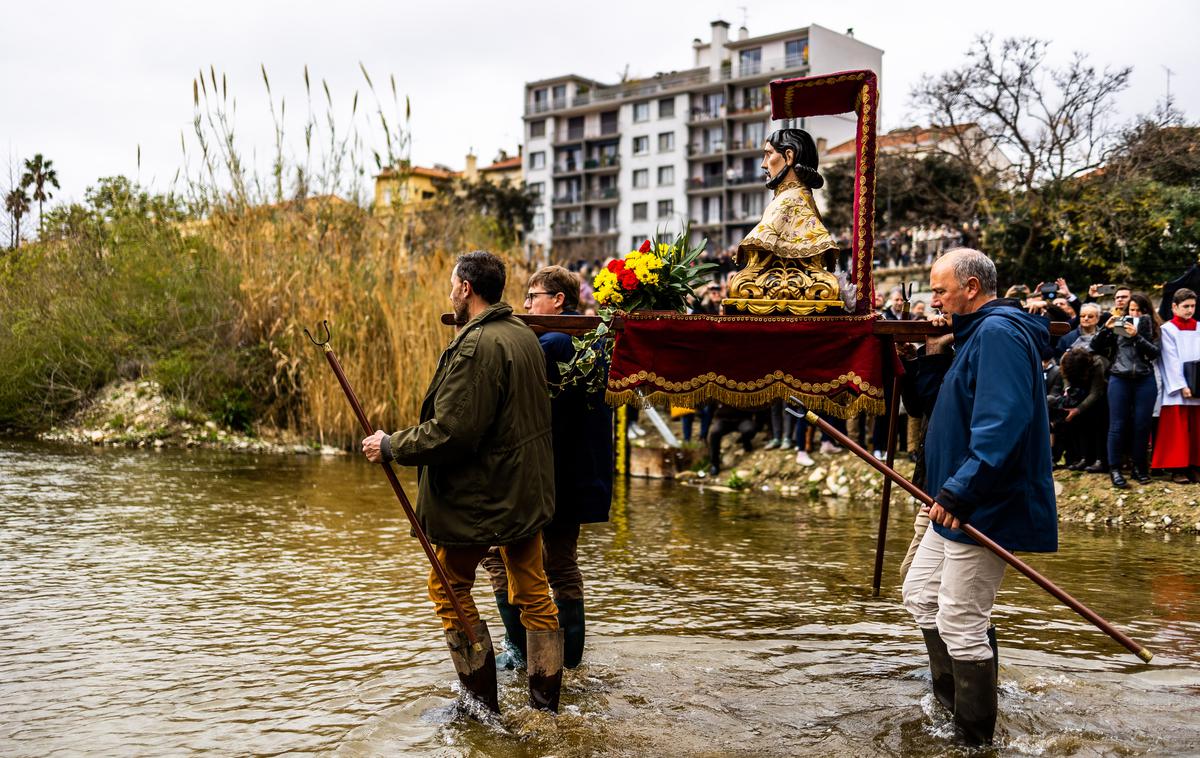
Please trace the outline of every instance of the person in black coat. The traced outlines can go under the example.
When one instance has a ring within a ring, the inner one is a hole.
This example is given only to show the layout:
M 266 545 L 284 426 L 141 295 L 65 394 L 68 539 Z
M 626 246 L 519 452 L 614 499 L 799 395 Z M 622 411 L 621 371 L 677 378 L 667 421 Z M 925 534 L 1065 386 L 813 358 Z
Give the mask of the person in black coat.
M 555 392 L 551 402 L 555 490 L 555 513 L 551 523 L 543 529 L 543 562 L 564 635 L 564 668 L 574 668 L 581 662 L 585 637 L 584 582 L 576 557 L 581 524 L 608 522 L 612 495 L 613 449 L 612 412 L 602 396 L 591 396 L 574 387 Z M 546 266 L 533 273 L 524 299 L 527 312 L 539 315 L 576 315 L 580 293 L 580 278 L 560 266 Z M 498 665 L 513 669 L 524 660 L 524 630 L 519 617 L 519 610 L 508 602 L 506 577 L 497 561 L 489 559 L 484 562 L 491 578 L 499 611 L 506 628 L 507 650 L 497 658 Z M 553 392 L 560 380 L 559 362 L 568 362 L 575 353 L 570 335 L 559 332 L 545 332 L 538 337 L 546 357 L 547 379 Z

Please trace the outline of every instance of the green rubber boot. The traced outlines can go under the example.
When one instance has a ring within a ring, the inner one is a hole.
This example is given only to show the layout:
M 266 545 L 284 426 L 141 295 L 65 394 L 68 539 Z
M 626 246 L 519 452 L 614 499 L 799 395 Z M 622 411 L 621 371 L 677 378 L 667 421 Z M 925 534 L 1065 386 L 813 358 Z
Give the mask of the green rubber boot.
M 580 665 L 584 649 L 585 635 L 585 623 L 584 600 L 575 600 L 557 601 L 559 626 L 564 631 L 564 643 L 563 666 L 569 669 L 574 669 Z
M 992 744 L 998 707 L 996 654 L 991 659 L 972 661 L 953 659 L 954 693 L 954 724 L 968 744 L 973 746 Z
M 520 620 L 520 612 L 519 608 L 510 604 L 505 593 L 495 593 L 497 607 L 506 631 L 502 652 L 496 658 L 497 667 L 508 670 L 519 669 L 526 665 L 526 657 L 527 642 L 526 631 Z
M 937 629 L 929 629 L 921 628 L 929 655 L 930 670 L 933 689 L 936 699 L 948 710 L 953 712 L 955 699 L 955 683 L 952 659 Z

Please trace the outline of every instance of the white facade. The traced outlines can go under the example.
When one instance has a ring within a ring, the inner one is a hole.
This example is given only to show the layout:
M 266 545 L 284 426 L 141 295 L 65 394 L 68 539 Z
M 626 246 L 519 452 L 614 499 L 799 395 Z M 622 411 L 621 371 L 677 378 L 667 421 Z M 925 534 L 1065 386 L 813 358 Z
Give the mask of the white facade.
M 769 197 L 759 167 L 765 135 L 782 126 L 798 126 L 811 132 L 821 151 L 854 136 L 854 115 L 783 121 L 770 120 L 769 81 L 853 69 L 869 69 L 881 74 L 882 51 L 816 25 L 752 38 L 743 29 L 731 40 L 727 23 L 713 22 L 710 42 L 693 42 L 693 68 L 610 86 L 572 74 L 525 84 L 525 181 L 543 193 L 527 241 L 529 255 L 545 260 L 602 259 L 625 252 L 660 229 L 674 234 L 690 221 L 694 238 L 708 236 L 710 252 L 734 247 L 757 221 Z

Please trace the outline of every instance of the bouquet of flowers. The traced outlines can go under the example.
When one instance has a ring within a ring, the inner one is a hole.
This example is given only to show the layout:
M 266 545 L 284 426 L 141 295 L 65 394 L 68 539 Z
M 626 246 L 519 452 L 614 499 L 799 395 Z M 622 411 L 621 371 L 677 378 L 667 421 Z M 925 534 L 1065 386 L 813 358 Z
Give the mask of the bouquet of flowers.
M 601 323 L 594 329 L 572 340 L 576 353 L 570 361 L 559 363 L 560 382 L 558 388 L 579 387 L 589 394 L 603 393 L 607 382 L 607 370 L 611 358 L 613 342 L 611 327 L 613 317 L 619 312 L 632 312 L 642 310 L 662 310 L 685 313 L 696 288 L 702 284 L 716 264 L 696 262 L 708 243 L 704 238 L 695 247 L 688 245 L 689 229 L 685 228 L 682 233 L 668 242 L 657 234 L 621 259 L 613 259 L 594 277 L 593 286 Z

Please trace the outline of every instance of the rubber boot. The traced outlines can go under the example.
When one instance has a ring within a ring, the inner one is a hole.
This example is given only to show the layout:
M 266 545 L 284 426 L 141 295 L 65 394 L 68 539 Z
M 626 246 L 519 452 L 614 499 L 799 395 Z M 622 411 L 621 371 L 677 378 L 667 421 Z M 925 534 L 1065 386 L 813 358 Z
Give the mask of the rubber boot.
M 966 742 L 971 746 L 990 744 L 993 738 L 997 713 L 997 665 L 995 655 L 991 659 L 976 661 L 952 659 L 955 691 L 954 704 L 954 722 Z
M 474 628 L 480 649 L 474 649 L 466 634 L 456 629 L 447 630 L 445 634 L 452 660 L 465 693 L 469 693 L 495 713 L 499 713 L 497 686 L 496 661 L 489 632 L 485 622 L 481 621 Z
M 580 665 L 584 649 L 585 635 L 585 623 L 584 600 L 573 600 L 557 601 L 559 626 L 563 630 L 564 639 L 563 667 L 569 669 L 574 669 Z
M 955 684 L 952 660 L 949 655 L 946 646 L 937 629 L 927 629 L 921 628 L 924 637 L 929 657 L 931 678 L 935 697 L 947 710 L 954 712 Z
M 994 625 L 990 625 L 987 630 L 987 636 L 989 644 L 993 652 L 993 661 L 996 669 L 997 683 L 998 685 L 998 646 L 996 634 L 996 628 Z
M 528 648 L 527 667 L 531 706 L 537 709 L 558 712 L 562 675 L 564 634 L 562 629 L 541 631 L 527 631 Z
M 519 608 L 510 604 L 505 593 L 495 593 L 497 607 L 506 631 L 505 644 L 501 653 L 497 658 L 497 666 L 507 670 L 518 669 L 525 666 L 526 654 L 526 631 L 520 620 L 520 612 Z

